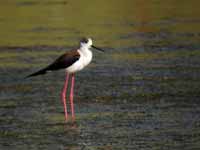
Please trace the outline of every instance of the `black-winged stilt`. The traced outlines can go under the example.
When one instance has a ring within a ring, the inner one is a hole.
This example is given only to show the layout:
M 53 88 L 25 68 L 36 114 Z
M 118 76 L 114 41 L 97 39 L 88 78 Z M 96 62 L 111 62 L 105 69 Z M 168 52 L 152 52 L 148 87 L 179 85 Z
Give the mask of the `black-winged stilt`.
M 92 40 L 89 38 L 83 38 L 80 42 L 80 46 L 78 49 L 69 51 L 62 55 L 58 58 L 51 64 L 45 68 L 38 71 L 34 73 L 27 76 L 26 78 L 43 74 L 47 73 L 49 71 L 53 71 L 61 69 L 65 69 L 66 71 L 66 77 L 65 82 L 61 95 L 63 103 L 65 116 L 65 119 L 67 122 L 68 116 L 66 101 L 66 93 L 68 85 L 68 81 L 71 74 L 71 81 L 70 98 L 70 102 L 72 119 L 75 119 L 74 108 L 73 100 L 74 94 L 74 86 L 75 76 L 74 74 L 78 71 L 82 70 L 85 67 L 91 62 L 92 58 L 92 53 L 90 49 L 91 47 L 101 51 L 105 51 L 101 49 L 97 47 L 96 47 L 92 44 Z

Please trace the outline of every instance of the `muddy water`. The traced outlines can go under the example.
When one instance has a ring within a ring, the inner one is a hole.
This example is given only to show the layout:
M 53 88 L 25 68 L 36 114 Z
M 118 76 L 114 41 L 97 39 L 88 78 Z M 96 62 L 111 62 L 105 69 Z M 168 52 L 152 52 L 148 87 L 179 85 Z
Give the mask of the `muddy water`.
M 183 149 L 192 150 L 200 148 L 200 63 L 200 43 L 200 18 L 199 1 L 169 1 L 163 2 L 156 0 L 143 1 L 139 0 L 112 0 L 108 1 L 102 0 L 73 1 L 57 0 L 32 1 L 24 0 L 9 0 L 0 2 L 0 31 L 1 35 L 0 42 L 0 150 L 36 150 L 40 149 L 55 150 L 130 150 L 135 149 L 156 150 Z M 60 98 L 60 91 L 63 85 L 64 71 L 53 72 L 40 77 L 24 80 L 23 77 L 50 63 L 61 54 L 73 47 L 81 36 L 89 36 L 93 38 L 96 45 L 100 46 L 106 50 L 105 54 L 94 52 L 94 60 L 86 69 L 76 75 L 75 105 L 76 117 L 76 122 L 64 123 L 64 117 L 62 105 Z

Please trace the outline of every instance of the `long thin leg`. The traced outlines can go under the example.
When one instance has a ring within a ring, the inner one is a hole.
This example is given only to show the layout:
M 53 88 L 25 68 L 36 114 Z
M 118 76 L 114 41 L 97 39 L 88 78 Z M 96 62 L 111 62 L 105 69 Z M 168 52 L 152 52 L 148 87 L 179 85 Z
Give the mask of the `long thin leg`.
M 66 99 L 66 94 L 68 83 L 69 78 L 69 74 L 67 73 L 66 72 L 66 77 L 64 86 L 62 92 L 61 96 L 62 98 L 64 108 L 65 116 L 65 120 L 67 120 L 68 116 L 67 110 Z
M 74 110 L 74 105 L 73 101 L 74 93 L 74 88 L 75 76 L 73 73 L 72 75 L 71 82 L 72 80 L 71 85 L 70 95 L 70 99 L 71 111 L 72 119 L 75 119 Z

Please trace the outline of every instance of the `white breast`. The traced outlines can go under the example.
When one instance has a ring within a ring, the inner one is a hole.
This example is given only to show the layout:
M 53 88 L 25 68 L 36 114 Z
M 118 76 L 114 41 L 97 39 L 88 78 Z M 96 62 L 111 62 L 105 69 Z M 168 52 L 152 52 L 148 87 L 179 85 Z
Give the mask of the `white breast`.
M 88 49 L 81 50 L 83 49 L 79 50 L 78 51 L 80 55 L 80 56 L 79 60 L 74 63 L 74 64 L 67 68 L 66 69 L 67 72 L 70 73 L 74 73 L 81 70 L 85 67 L 91 62 L 92 58 L 92 52 Z

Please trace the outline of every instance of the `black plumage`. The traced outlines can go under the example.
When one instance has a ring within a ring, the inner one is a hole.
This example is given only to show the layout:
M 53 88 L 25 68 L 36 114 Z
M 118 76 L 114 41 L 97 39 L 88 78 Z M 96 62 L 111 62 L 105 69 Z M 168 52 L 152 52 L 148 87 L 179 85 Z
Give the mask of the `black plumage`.
M 67 52 L 66 53 L 62 55 L 58 58 L 51 64 L 44 68 L 40 70 L 25 77 L 25 78 L 29 78 L 30 77 L 44 74 L 49 71 L 53 71 L 57 70 L 64 69 L 70 66 L 78 60 L 79 60 L 80 56 L 80 54 L 76 51 L 78 50 L 75 50 Z

